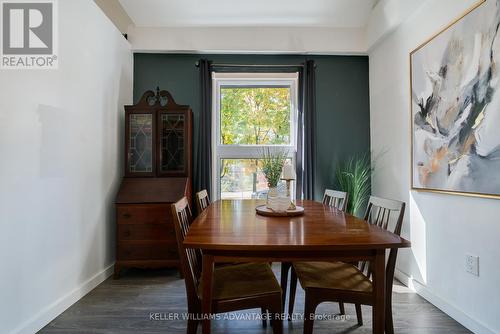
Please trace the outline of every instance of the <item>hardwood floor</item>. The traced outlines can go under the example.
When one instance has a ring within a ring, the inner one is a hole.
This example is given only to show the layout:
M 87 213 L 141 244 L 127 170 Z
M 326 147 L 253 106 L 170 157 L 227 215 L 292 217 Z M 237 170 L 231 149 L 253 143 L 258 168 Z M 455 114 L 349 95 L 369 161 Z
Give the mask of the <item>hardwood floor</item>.
M 175 317 L 176 312 L 186 312 L 186 301 L 184 284 L 176 270 L 132 270 L 124 271 L 121 280 L 107 280 L 42 329 L 39 333 L 185 333 L 186 321 L 180 319 L 166 320 L 170 316 Z M 431 304 L 396 281 L 393 296 L 395 333 L 450 333 L 457 334 L 470 332 Z M 363 307 L 364 326 L 357 327 L 354 306 L 346 303 L 346 313 L 349 319 L 315 320 L 314 333 L 371 333 L 371 307 Z M 213 321 L 214 333 L 272 333 L 271 327 L 263 328 L 260 320 L 230 320 L 224 319 Z M 338 303 L 324 303 L 319 306 L 316 315 L 324 315 L 331 318 L 338 314 Z M 284 321 L 284 333 L 302 333 L 303 320 L 296 318 L 293 322 Z M 295 314 L 303 313 L 304 294 L 299 284 L 297 291 Z M 232 316 L 257 315 L 258 310 L 250 310 L 225 315 Z M 275 274 L 279 277 L 279 266 L 274 265 Z M 152 321 L 151 316 L 158 319 Z

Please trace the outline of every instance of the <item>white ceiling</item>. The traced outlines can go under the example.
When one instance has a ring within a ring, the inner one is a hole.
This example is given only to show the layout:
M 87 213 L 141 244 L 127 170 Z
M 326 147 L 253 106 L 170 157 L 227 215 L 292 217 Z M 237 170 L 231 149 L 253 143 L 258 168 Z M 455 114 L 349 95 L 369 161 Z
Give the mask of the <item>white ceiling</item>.
M 119 0 L 125 10 L 136 26 L 141 27 L 182 27 L 205 26 L 209 27 L 238 26 L 267 26 L 296 27 L 317 27 L 356 28 L 365 26 L 372 10 L 378 0 Z

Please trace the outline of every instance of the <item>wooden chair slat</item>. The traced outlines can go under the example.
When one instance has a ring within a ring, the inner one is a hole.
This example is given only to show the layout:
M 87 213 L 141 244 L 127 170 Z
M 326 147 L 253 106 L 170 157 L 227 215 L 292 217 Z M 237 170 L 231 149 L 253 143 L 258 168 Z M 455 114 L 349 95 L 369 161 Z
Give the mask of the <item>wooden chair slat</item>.
M 202 190 L 198 192 L 197 192 L 195 198 L 196 196 L 196 202 L 198 213 L 199 214 L 205 210 L 210 204 L 210 201 L 209 196 L 207 190 Z
M 375 225 L 387 230 L 389 226 L 391 212 L 399 212 L 399 216 L 394 229 L 393 233 L 400 235 L 402 222 L 402 218 L 404 214 L 405 203 L 404 202 L 371 196 L 369 200 L 367 210 L 365 216 L 365 220 L 371 224 Z M 359 266 L 359 269 L 363 272 L 367 271 L 367 276 L 371 279 L 371 273 L 369 269 L 369 265 L 368 261 L 362 261 Z M 376 212 L 376 218 L 377 219 L 373 220 L 374 212 Z
M 345 192 L 334 190 L 326 189 L 323 198 L 323 204 L 333 207 L 334 207 L 340 210 L 345 211 L 347 207 L 348 196 L 349 195 Z

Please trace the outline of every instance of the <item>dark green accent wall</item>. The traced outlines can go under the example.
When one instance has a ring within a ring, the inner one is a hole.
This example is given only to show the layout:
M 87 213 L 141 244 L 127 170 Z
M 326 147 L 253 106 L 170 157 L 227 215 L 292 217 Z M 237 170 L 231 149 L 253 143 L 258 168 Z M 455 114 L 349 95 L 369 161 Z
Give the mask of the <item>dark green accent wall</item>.
M 135 53 L 134 58 L 134 99 L 136 103 L 145 91 L 158 87 L 169 90 L 178 104 L 188 104 L 192 107 L 194 116 L 194 152 L 196 152 L 197 143 L 196 139 L 200 101 L 199 73 L 195 63 L 199 58 L 207 58 L 216 63 L 263 64 L 299 64 L 310 58 L 317 63 L 316 74 L 317 139 L 316 184 L 316 199 L 320 199 L 325 188 L 336 188 L 334 170 L 338 162 L 357 152 L 365 152 L 370 150 L 368 56 L 314 56 L 292 55 L 226 55 L 216 54 L 212 55 L 180 54 L 151 54 Z

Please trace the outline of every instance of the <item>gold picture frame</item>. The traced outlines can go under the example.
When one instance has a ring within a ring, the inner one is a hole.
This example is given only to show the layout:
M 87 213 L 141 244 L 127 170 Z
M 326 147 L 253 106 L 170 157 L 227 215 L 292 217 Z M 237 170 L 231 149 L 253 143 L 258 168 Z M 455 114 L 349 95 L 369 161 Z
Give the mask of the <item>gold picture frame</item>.
M 495 194 L 472 192 L 450 190 L 418 187 L 414 184 L 415 172 L 414 157 L 415 159 L 414 150 L 414 135 L 415 133 L 414 124 L 413 97 L 413 63 L 412 59 L 415 53 L 420 50 L 431 42 L 437 37 L 449 29 L 460 21 L 469 14 L 477 9 L 489 0 L 480 0 L 461 15 L 429 38 L 420 44 L 409 53 L 409 61 L 410 95 L 409 104 L 410 102 L 409 111 L 410 115 L 409 119 L 410 123 L 410 164 L 411 162 L 410 171 L 410 180 L 411 190 L 422 192 L 426 192 L 456 195 L 475 197 L 496 199 L 500 199 L 500 194 Z

